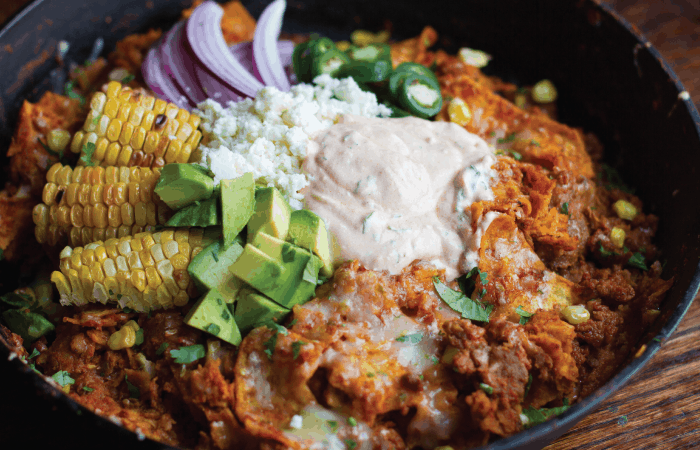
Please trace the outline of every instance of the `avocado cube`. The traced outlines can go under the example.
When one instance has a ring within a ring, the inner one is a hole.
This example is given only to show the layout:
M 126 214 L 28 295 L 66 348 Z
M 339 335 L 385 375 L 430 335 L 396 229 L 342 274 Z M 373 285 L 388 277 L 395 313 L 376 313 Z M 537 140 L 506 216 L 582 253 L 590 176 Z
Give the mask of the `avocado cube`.
M 235 242 L 225 249 L 223 240 L 219 240 L 206 247 L 192 259 L 187 269 L 197 288 L 201 292 L 205 292 L 212 289 L 217 289 L 226 301 L 228 303 L 234 303 L 238 290 L 242 287 L 243 283 L 229 272 L 229 266 L 237 260 L 243 252 L 243 247 L 237 242 Z
M 298 210 L 291 213 L 287 240 L 303 248 L 308 249 L 318 256 L 323 263 L 321 271 L 324 276 L 329 277 L 333 275 L 333 269 L 329 241 L 329 235 L 324 221 L 314 213 L 308 210 Z
M 31 312 L 26 308 L 6 310 L 1 314 L 8 328 L 13 332 L 21 336 L 25 343 L 30 343 L 51 331 L 55 328 L 52 323 L 39 313 Z
M 240 330 L 245 333 L 254 328 L 273 322 L 279 323 L 285 316 L 292 311 L 278 304 L 251 288 L 245 288 L 240 291 L 238 296 L 235 308 L 235 320 Z
M 240 345 L 242 338 L 241 333 L 236 323 L 229 310 L 222 294 L 216 289 L 212 289 L 193 306 L 185 317 L 184 322 L 188 325 L 206 332 L 234 345 Z
M 158 181 L 153 191 L 173 210 L 178 210 L 190 204 L 210 198 L 214 188 L 214 180 L 206 174 L 202 167 L 196 167 L 192 164 L 168 164 L 163 167 Z
M 233 180 L 222 180 L 220 184 L 221 188 L 221 205 L 224 241 L 225 245 L 232 243 L 249 221 L 255 211 L 255 186 L 253 174 L 249 172 Z
M 246 244 L 241 255 L 229 268 L 230 272 L 234 275 L 263 293 L 277 301 L 278 300 L 269 293 L 273 294 L 277 297 L 284 297 L 283 291 L 284 287 L 280 283 L 283 277 L 286 273 L 286 269 L 281 263 L 249 244 Z
M 264 187 L 256 190 L 255 195 L 255 212 L 247 223 L 248 237 L 254 236 L 257 232 L 261 231 L 278 238 L 285 239 L 287 235 L 291 213 L 291 208 L 280 192 L 275 187 Z
M 290 308 L 294 305 L 308 301 L 314 295 L 318 276 L 318 272 L 321 265 L 321 260 L 308 251 L 283 240 L 276 238 L 259 231 L 248 244 L 280 263 L 287 271 L 280 276 L 275 287 L 269 290 L 258 289 L 270 298 L 283 306 Z
M 205 227 L 219 225 L 221 221 L 219 209 L 219 201 L 217 197 L 213 197 L 203 201 L 198 201 L 183 208 L 178 211 L 166 222 L 166 226 L 175 227 Z

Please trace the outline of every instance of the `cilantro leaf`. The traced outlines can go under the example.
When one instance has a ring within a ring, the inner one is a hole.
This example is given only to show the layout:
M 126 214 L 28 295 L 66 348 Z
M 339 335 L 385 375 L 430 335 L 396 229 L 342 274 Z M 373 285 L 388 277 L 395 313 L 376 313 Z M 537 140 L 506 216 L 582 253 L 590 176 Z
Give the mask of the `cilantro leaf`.
M 611 256 L 615 256 L 619 255 L 615 252 L 610 251 L 604 248 L 601 242 L 599 242 L 599 251 L 601 255 L 602 256 L 607 258 L 607 257 Z
M 216 324 L 212 323 L 210 323 L 205 327 L 205 331 L 217 337 L 221 330 L 220 326 Z
M 159 347 L 156 352 L 156 355 L 161 356 L 163 353 L 169 345 L 169 343 L 165 342 L 164 341 Z
M 515 311 L 520 317 L 519 324 L 521 325 L 525 325 L 530 319 L 534 314 L 535 313 L 530 313 L 525 310 L 520 306 L 518 306 Z
M 479 388 L 487 394 L 489 395 L 493 393 L 493 388 L 489 385 L 484 383 L 480 383 L 479 386 Z
M 81 389 L 84 391 L 90 393 L 88 392 L 93 392 L 94 390 L 94 389 L 87 386 L 85 386 Z
M 356 441 L 352 439 L 344 439 L 344 443 L 345 443 L 348 450 L 354 450 L 357 446 L 358 445 Z
M 122 78 L 121 83 L 123 84 L 127 84 L 134 80 L 135 77 L 136 76 L 130 73 L 128 74 Z
M 336 433 L 339 427 L 339 423 L 337 421 L 331 420 L 329 420 L 326 422 L 329 427 L 331 431 L 331 432 Z
M 511 142 L 515 140 L 516 134 L 517 133 L 511 133 L 511 134 L 505 137 L 506 138 L 501 138 L 497 139 L 497 143 L 500 144 Z
M 561 213 L 566 215 L 568 216 L 570 215 L 569 208 L 569 204 L 568 202 L 564 202 L 561 206 Z
M 460 289 L 465 295 L 468 295 L 474 291 L 476 284 L 473 278 L 476 275 L 480 276 L 480 272 L 478 267 L 474 267 L 467 273 L 461 276 L 457 279 Z
M 196 345 L 182 347 L 170 351 L 170 356 L 174 359 L 176 363 L 181 364 L 188 364 L 198 360 L 206 355 L 205 350 L 203 345 L 199 344 L 194 344 Z
M 535 409 L 531 406 L 522 410 L 522 414 L 528 419 L 524 424 L 524 428 L 529 428 L 544 422 L 550 418 L 561 414 L 569 408 L 569 404 L 568 399 L 564 399 L 564 405 L 560 407 Z
M 351 416 L 352 417 L 348 417 L 347 422 L 350 426 L 357 426 L 358 423 L 357 422 L 355 418 Z
M 264 352 L 268 357 L 271 361 L 276 347 L 278 334 L 288 335 L 288 330 L 284 327 L 276 323 L 273 322 L 267 325 L 273 332 L 272 336 L 268 340 L 264 342 L 265 349 Z
M 96 148 L 95 144 L 91 142 L 87 142 L 82 148 L 81 151 L 80 162 L 83 162 L 85 166 L 91 167 L 92 166 L 97 166 L 99 163 L 92 161 L 92 158 Z
M 528 378 L 527 384 L 526 384 L 523 396 L 524 398 L 527 397 L 533 381 L 533 377 L 531 373 L 529 373 Z
M 472 320 L 483 322 L 489 322 L 489 316 L 494 307 L 493 305 L 474 300 L 457 291 L 453 290 L 441 282 L 438 277 L 433 277 L 433 283 L 437 292 L 441 299 L 445 301 L 450 307 L 457 312 L 461 313 L 462 317 Z
M 530 143 L 532 145 L 539 147 L 541 146 L 539 142 L 535 140 L 531 140 Z
M 32 359 L 40 355 L 40 353 L 35 347 L 32 352 L 28 357 L 28 359 Z
M 622 415 L 619 419 L 617 423 L 619 425 L 626 425 L 628 422 L 628 418 L 626 415 Z
M 82 107 L 86 101 L 85 97 L 75 92 L 75 81 L 70 81 L 65 83 L 64 88 L 64 94 L 68 97 L 72 99 L 77 99 Z
M 58 152 L 54 151 L 46 144 L 41 140 L 39 138 L 38 141 L 47 153 L 53 156 L 55 156 L 59 158 L 59 160 L 62 160 L 64 155 L 63 151 Z
M 135 334 L 136 336 L 134 345 L 139 345 L 143 343 L 144 341 L 144 332 L 142 328 L 140 328 Z
M 414 333 L 412 334 L 408 334 L 400 336 L 396 338 L 396 341 L 401 342 L 407 342 L 411 344 L 416 344 L 422 341 L 423 336 L 422 333 Z
M 627 263 L 629 265 L 646 271 L 648 268 L 645 263 L 645 259 L 641 252 L 635 252 L 629 259 Z
M 296 341 L 292 343 L 293 360 L 294 359 L 295 361 L 298 357 L 300 353 L 301 347 L 305 345 L 305 342 L 301 341 Z
M 75 380 L 71 377 L 69 372 L 65 371 L 60 371 L 53 374 L 51 378 L 55 380 L 59 385 L 63 387 L 69 385 L 75 384 Z
M 132 383 L 128 381 L 128 375 L 125 375 L 125 382 L 126 382 L 129 393 L 130 398 L 138 399 L 140 396 L 140 390 L 134 385 Z

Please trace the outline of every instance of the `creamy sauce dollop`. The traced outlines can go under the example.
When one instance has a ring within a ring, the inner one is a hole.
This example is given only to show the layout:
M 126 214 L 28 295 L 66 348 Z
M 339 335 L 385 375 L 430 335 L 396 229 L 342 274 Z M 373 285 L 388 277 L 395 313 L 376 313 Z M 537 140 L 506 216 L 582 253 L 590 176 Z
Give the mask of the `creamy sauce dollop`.
M 480 223 L 477 230 L 472 230 L 468 206 L 477 201 L 494 200 L 491 185 L 496 174 L 491 168 L 496 161 L 493 150 L 484 140 L 455 124 L 447 122 L 432 122 L 416 118 L 384 119 L 344 115 L 337 124 L 315 136 L 308 147 L 303 169 L 309 175 L 310 185 L 304 190 L 305 206 L 324 219 L 340 250 L 339 260 L 359 259 L 367 268 L 397 273 L 416 259 L 426 260 L 445 270 L 449 279 L 477 265 L 481 235 L 492 218 L 488 217 Z

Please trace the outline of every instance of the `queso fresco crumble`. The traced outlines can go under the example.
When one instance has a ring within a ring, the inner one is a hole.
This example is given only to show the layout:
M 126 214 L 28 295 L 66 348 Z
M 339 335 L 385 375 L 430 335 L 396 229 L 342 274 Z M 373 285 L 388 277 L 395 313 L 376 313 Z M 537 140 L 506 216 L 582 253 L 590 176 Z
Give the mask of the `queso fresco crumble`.
M 335 79 L 327 75 L 321 75 L 314 80 L 314 85 L 300 84 L 295 86 L 288 92 L 282 92 L 271 86 L 261 90 L 255 99 L 249 99 L 236 103 L 231 102 L 225 107 L 210 98 L 199 105 L 197 113 L 201 115 L 202 143 L 199 148 L 201 152 L 199 163 L 207 167 L 213 172 L 215 182 L 238 177 L 252 171 L 257 183 L 277 187 L 294 209 L 302 209 L 303 195 L 298 192 L 309 184 L 307 176 L 302 172 L 301 165 L 306 155 L 307 146 L 313 134 L 329 128 L 345 113 L 366 117 L 388 117 L 392 113 L 387 107 L 379 104 L 373 93 L 363 91 L 352 78 Z

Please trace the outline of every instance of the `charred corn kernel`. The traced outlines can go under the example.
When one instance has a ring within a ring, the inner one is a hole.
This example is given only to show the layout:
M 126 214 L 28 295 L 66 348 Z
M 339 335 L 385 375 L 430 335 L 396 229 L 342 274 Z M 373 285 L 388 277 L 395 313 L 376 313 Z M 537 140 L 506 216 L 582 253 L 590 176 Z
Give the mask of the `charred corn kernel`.
M 54 204 L 58 190 L 58 186 L 55 183 L 49 182 L 46 183 L 42 192 L 42 200 L 44 204 L 49 206 Z
M 93 286 L 93 282 L 90 270 L 90 268 L 86 266 L 82 266 L 80 269 L 80 281 L 82 285 L 85 301 L 86 300 L 90 302 L 94 302 L 94 297 L 92 296 Z
M 95 261 L 95 254 L 94 249 L 89 248 L 84 246 L 83 250 L 80 255 L 82 264 L 88 266 L 92 266 L 92 265 Z
M 185 255 L 181 253 L 175 254 L 177 255 L 172 256 L 171 261 L 172 264 L 174 269 L 177 269 L 182 270 L 186 269 L 190 261 L 189 255 Z
M 613 227 L 610 234 L 610 240 L 616 247 L 621 248 L 624 246 L 624 242 L 626 238 L 626 233 L 624 229 L 617 227 Z
M 76 204 L 71 207 L 70 212 L 70 224 L 74 227 L 78 228 L 83 227 L 84 223 L 83 222 L 83 216 L 84 214 L 82 206 L 78 204 Z
M 638 212 L 636 207 L 631 203 L 625 200 L 618 200 L 613 204 L 613 208 L 618 216 L 620 218 L 626 220 L 633 220 L 637 216 Z
M 165 308 L 169 308 L 173 306 L 173 297 L 165 286 L 165 285 L 160 284 L 156 290 L 156 294 L 157 302 Z
M 471 111 L 466 104 L 462 99 L 455 97 L 450 103 L 448 107 L 448 114 L 450 118 L 450 121 L 456 123 L 461 126 L 465 126 L 468 124 L 472 117 Z
M 544 79 L 535 84 L 532 90 L 532 97 L 535 102 L 540 103 L 549 103 L 554 102 L 557 98 L 558 94 L 555 86 L 550 80 Z
M 131 158 L 133 152 L 133 148 L 129 145 L 125 145 L 120 152 L 118 156 L 116 164 L 119 166 L 127 166 Z
M 187 271 L 183 269 L 177 269 L 173 271 L 173 277 L 178 287 L 183 290 L 187 289 L 190 283 L 191 279 Z M 174 263 L 173 268 L 175 269 Z
M 72 179 L 72 170 L 70 166 L 64 166 L 56 173 L 56 184 L 62 186 L 66 186 L 71 183 Z
M 70 142 L 71 138 L 70 133 L 63 129 L 58 128 L 50 131 L 47 135 L 47 144 L 50 149 L 55 152 L 62 152 L 66 149 Z
M 69 281 L 63 273 L 55 271 L 51 275 L 50 280 L 56 287 L 59 293 L 59 300 L 61 304 L 68 304 L 70 301 L 72 290 Z
M 352 44 L 348 41 L 339 41 L 334 44 L 336 44 L 336 48 L 340 51 L 345 51 L 349 49 L 351 45 Z
M 159 275 L 157 270 L 154 266 L 150 266 L 145 268 L 146 279 L 149 287 L 153 289 L 157 289 L 162 283 L 162 281 Z
M 49 222 L 49 207 L 42 203 L 36 205 L 33 209 L 32 214 L 33 221 L 35 225 L 40 225 L 47 226 Z
M 122 84 L 117 81 L 110 81 L 107 86 L 106 95 L 109 98 L 116 98 L 119 94 L 122 88 Z
M 64 192 L 65 202 L 69 206 L 73 206 L 78 200 L 78 191 L 81 184 L 75 183 L 70 183 L 66 188 Z
M 140 251 L 139 256 L 141 261 L 144 267 L 153 267 L 155 266 L 155 262 L 150 252 L 150 250 L 145 250 L 141 252 Z
M 66 227 L 71 226 L 70 213 L 70 206 L 59 206 L 57 213 L 57 219 L 56 224 L 59 226 Z
M 140 327 L 137 322 L 133 320 L 129 320 L 122 326 L 127 327 L 131 327 L 136 333 L 140 328 Z
M 124 325 L 121 329 L 115 332 L 109 337 L 108 341 L 108 345 L 110 349 L 115 351 L 127 348 L 133 347 L 136 341 L 136 331 L 132 327 Z
M 361 30 L 356 30 L 351 33 L 350 39 L 353 44 L 360 47 L 364 47 L 371 44 L 376 42 L 375 34 L 369 31 L 359 29 Z
M 562 315 L 567 322 L 574 325 L 586 322 L 590 319 L 590 313 L 584 305 L 572 305 L 568 306 L 561 311 Z

